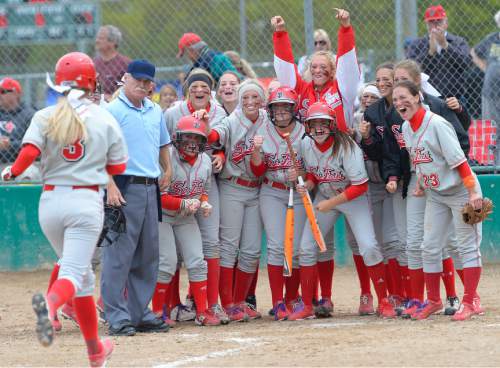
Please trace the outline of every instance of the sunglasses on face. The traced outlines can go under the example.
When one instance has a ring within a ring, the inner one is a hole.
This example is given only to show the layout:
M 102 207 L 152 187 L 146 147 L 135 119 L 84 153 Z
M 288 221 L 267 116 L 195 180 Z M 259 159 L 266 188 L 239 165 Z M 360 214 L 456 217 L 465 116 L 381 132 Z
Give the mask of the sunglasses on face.
M 326 41 L 324 40 L 318 40 L 320 41 L 315 41 L 314 44 L 316 46 L 320 45 L 322 46 L 326 45 Z
M 0 92 L 2 95 L 5 94 L 14 92 L 14 90 L 1 90 Z

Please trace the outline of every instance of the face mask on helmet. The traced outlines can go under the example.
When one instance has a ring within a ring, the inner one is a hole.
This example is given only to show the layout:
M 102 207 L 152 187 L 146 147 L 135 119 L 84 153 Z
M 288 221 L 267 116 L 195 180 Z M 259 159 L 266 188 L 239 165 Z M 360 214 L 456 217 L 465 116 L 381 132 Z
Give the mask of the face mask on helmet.
M 312 137 L 316 142 L 321 143 L 325 141 L 328 137 L 334 134 L 334 123 L 332 120 L 324 119 L 312 119 L 305 123 L 306 134 Z
M 176 136 L 176 139 L 174 143 L 176 148 L 181 152 L 189 156 L 194 156 L 205 151 L 207 141 L 205 137 L 201 135 L 192 133 L 188 133 L 178 132 Z
M 285 128 L 289 126 L 295 119 L 295 105 L 290 103 L 282 102 L 274 103 L 269 104 L 268 109 L 269 118 L 274 125 L 281 128 Z

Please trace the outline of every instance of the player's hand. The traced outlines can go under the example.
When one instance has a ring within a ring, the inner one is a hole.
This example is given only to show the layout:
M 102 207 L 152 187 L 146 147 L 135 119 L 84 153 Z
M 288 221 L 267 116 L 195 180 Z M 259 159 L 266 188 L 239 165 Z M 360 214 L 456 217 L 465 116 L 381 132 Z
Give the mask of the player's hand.
M 210 205 L 207 201 L 203 201 L 202 203 L 201 201 L 200 208 L 202 212 L 202 216 L 204 217 L 207 217 L 211 215 L 212 211 L 212 205 Z
M 3 169 L 1 173 L 1 177 L 2 181 L 7 182 L 5 181 L 10 181 L 14 180 L 15 177 L 13 176 L 11 171 L 12 167 L 12 165 L 9 165 Z
M 469 202 L 473 207 L 475 210 L 480 209 L 481 209 L 483 205 L 483 201 L 482 196 L 478 193 L 477 193 L 475 189 L 472 189 L 469 193 Z
M 448 108 L 455 111 L 459 111 L 461 110 L 461 106 L 457 98 L 455 97 L 450 97 L 446 98 L 446 104 Z
M 192 114 L 192 116 L 200 120 L 208 121 L 209 117 L 209 116 L 208 112 L 204 109 L 199 109 L 201 110 L 194 111 Z
M 9 137 L 4 136 L 0 136 L 0 150 L 5 150 L 9 149 L 10 145 L 10 141 Z
M 181 210 L 182 213 L 187 216 L 195 214 L 200 207 L 200 202 L 198 199 L 194 198 L 189 198 L 185 199 L 182 199 Z
M 287 170 L 288 181 L 294 183 L 296 182 L 298 178 L 298 174 L 296 169 L 293 167 Z
M 344 9 L 337 8 L 333 8 L 336 12 L 336 16 L 335 16 L 340 22 L 343 27 L 347 27 L 351 25 L 350 19 L 350 15 L 348 11 Z
M 213 155 L 212 162 L 212 169 L 214 173 L 218 173 L 222 170 L 224 163 L 224 159 L 219 155 Z
M 363 139 L 368 139 L 370 134 L 370 130 L 371 124 L 368 122 L 364 120 L 362 120 L 359 125 L 359 132 L 361 135 Z
M 334 208 L 334 207 L 330 201 L 331 200 L 322 200 L 316 205 L 316 209 L 321 212 L 327 212 Z
M 274 29 L 274 31 L 284 31 L 286 30 L 285 23 L 284 19 L 280 16 L 279 15 L 271 18 L 271 24 Z
M 158 183 L 160 190 L 161 191 L 165 191 L 169 186 L 171 182 L 171 173 L 172 172 L 168 173 L 167 172 L 163 174 L 163 176 L 159 179 Z
M 422 175 L 423 174 L 418 174 L 416 185 L 412 193 L 414 197 L 420 197 L 424 196 L 425 193 L 421 185 Z
M 262 146 L 264 141 L 264 137 L 260 135 L 255 135 L 253 139 L 253 143 L 254 147 L 253 149 L 254 151 L 258 151 L 260 150 Z
M 126 203 L 119 189 L 114 182 L 114 181 L 110 180 L 108 183 L 107 188 L 107 204 L 112 206 L 119 207 Z
M 398 187 L 397 181 L 393 180 L 390 180 L 386 185 L 386 190 L 390 193 L 395 193 L 397 191 L 397 187 Z

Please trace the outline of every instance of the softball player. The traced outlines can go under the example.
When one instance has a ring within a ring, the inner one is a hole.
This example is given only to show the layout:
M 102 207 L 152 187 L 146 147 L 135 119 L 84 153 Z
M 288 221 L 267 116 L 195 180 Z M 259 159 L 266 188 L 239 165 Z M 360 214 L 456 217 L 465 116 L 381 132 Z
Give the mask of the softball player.
M 476 177 L 471 171 L 453 128 L 445 119 L 423 108 L 419 89 L 412 81 L 403 81 L 395 85 L 393 92 L 393 100 L 394 106 L 404 120 L 403 135 L 406 148 L 410 155 L 411 163 L 415 168 L 419 183 L 425 190 L 426 202 L 424 221 L 424 236 L 422 248 L 423 269 L 427 293 L 427 301 L 421 309 L 412 315 L 413 319 L 419 320 L 428 318 L 431 314 L 442 311 L 443 306 L 440 296 L 440 279 L 443 267 L 441 259 L 443 247 L 446 243 L 447 233 L 444 229 L 454 226 L 457 239 L 457 245 L 463 267 L 464 281 L 464 296 L 457 312 L 453 315 L 452 320 L 459 321 L 469 319 L 480 312 L 474 307 L 474 300 L 481 273 L 482 262 L 479 248 L 482 234 L 482 224 L 468 225 L 463 222 L 461 212 L 464 203 L 468 201 L 476 208 L 480 208 L 482 204 L 481 188 Z
M 208 123 L 213 127 L 226 116 L 225 111 L 215 100 L 211 99 L 211 91 L 214 85 L 212 77 L 204 69 L 194 69 L 189 75 L 186 80 L 186 84 L 188 95 L 187 99 L 177 104 L 165 112 L 165 118 L 169 133 L 175 136 L 176 126 L 180 118 L 184 116 L 189 116 L 198 110 L 205 109 L 208 113 Z M 219 253 L 220 249 L 219 232 L 220 215 L 219 202 L 219 192 L 215 176 L 212 175 L 209 195 L 212 207 L 212 212 L 210 217 L 203 217 L 200 213 L 196 213 L 195 216 L 198 222 L 202 236 L 203 246 L 203 253 L 208 266 L 208 304 L 218 312 L 221 310 L 218 299 L 219 272 Z M 213 174 L 220 172 L 224 162 L 224 155 L 222 151 L 214 152 L 210 150 L 206 153 L 212 158 Z M 219 316 L 224 319 L 224 314 Z
M 227 71 L 222 74 L 219 80 L 217 87 L 217 97 L 223 108 L 228 116 L 235 110 L 238 104 L 238 88 L 241 82 L 240 78 L 237 73 L 231 71 Z
M 393 318 L 396 314 L 387 297 L 383 256 L 376 239 L 366 194 L 368 177 L 366 173 L 362 151 L 348 135 L 335 128 L 336 114 L 326 103 L 318 102 L 310 106 L 304 123 L 309 136 L 302 141 L 302 154 L 307 175 L 304 187 L 299 186 L 298 191 L 311 190 L 318 185 L 318 192 L 314 201 L 316 207 L 318 224 L 322 233 L 326 233 L 331 230 L 340 214 L 344 214 L 352 230 L 377 293 L 379 304 L 377 310 L 380 317 Z M 300 320 L 314 317 L 312 302 L 314 283 L 317 274 L 318 248 L 308 221 L 305 225 L 300 244 L 300 280 L 304 305 L 289 316 L 289 320 Z M 326 254 L 332 260 L 335 251 L 331 245 L 327 245 L 330 249 Z
M 96 308 L 93 296 L 95 280 L 91 265 L 91 259 L 103 225 L 103 188 L 108 180 L 108 175 L 120 174 L 125 170 L 127 155 L 124 140 L 117 122 L 110 113 L 85 98 L 96 88 L 96 71 L 91 58 L 82 53 L 74 52 L 62 56 L 55 66 L 56 90 L 64 93 L 58 104 L 41 110 L 36 113 L 23 139 L 23 147 L 15 163 L 2 171 L 2 180 L 11 180 L 22 173 L 37 157 L 41 156 L 42 175 L 44 184 L 39 207 L 39 219 L 41 227 L 60 260 L 60 270 L 45 299 L 41 294 L 34 294 L 32 302 L 37 318 L 37 335 L 41 343 L 46 346 L 52 343 L 54 336 L 53 322 L 58 310 L 63 304 L 72 299 L 82 334 L 86 342 L 90 366 L 102 367 L 113 351 L 113 341 L 99 339 Z
M 195 320 L 195 324 L 212 326 L 221 324 L 219 317 L 207 306 L 207 262 L 203 259 L 202 236 L 194 214 L 200 211 L 203 217 L 210 217 L 212 207 L 209 203 L 209 190 L 212 173 L 212 163 L 207 154 L 203 153 L 207 139 L 205 122 L 193 116 L 184 116 L 177 123 L 175 146 L 171 151 L 171 160 L 173 171 L 171 183 L 166 193 L 162 194 L 162 207 L 165 215 L 164 220 L 163 238 L 160 247 L 159 276 L 153 300 L 153 311 L 158 314 L 168 315 L 165 310 L 170 298 L 170 285 L 177 268 L 177 250 L 181 255 L 187 269 L 191 293 L 195 302 L 197 315 Z
M 222 305 L 231 319 L 237 321 L 260 318 L 262 316 L 248 305 L 245 301 L 254 278 L 255 273 L 259 263 L 262 233 L 262 224 L 259 212 L 259 189 L 262 181 L 251 171 L 250 157 L 253 150 L 253 141 L 257 131 L 268 123 L 267 113 L 261 107 L 265 99 L 264 90 L 256 80 L 247 80 L 239 86 L 238 93 L 239 107 L 233 113 L 214 128 L 209 135 L 209 142 L 215 141 L 226 148 L 226 154 L 227 160 L 219 177 L 221 212 L 220 237 L 221 243 L 221 274 L 219 287 Z
M 268 270 L 275 320 L 285 320 L 298 298 L 298 291 L 300 280 L 298 258 L 299 243 L 306 216 L 300 195 L 294 194 L 294 255 L 292 276 L 284 279 L 283 275 L 284 253 L 283 248 L 284 240 L 285 216 L 290 188 L 296 180 L 298 173 L 294 167 L 298 166 L 302 170 L 302 154 L 300 146 L 300 142 L 304 132 L 304 127 L 295 120 L 298 104 L 298 97 L 294 90 L 288 87 L 280 87 L 273 92 L 269 98 L 268 107 L 269 119 L 258 130 L 254 136 L 250 163 L 253 174 L 257 177 L 263 177 L 263 184 L 260 190 L 259 199 L 260 212 L 267 238 L 268 264 Z M 292 163 L 284 134 L 289 133 L 291 143 L 296 154 L 296 163 Z M 283 287 L 286 283 L 286 294 L 283 300 Z
M 355 48 L 355 42 L 354 31 L 351 25 L 349 12 L 342 9 L 336 9 L 336 17 L 341 23 L 338 33 L 338 40 L 337 59 L 335 60 L 330 51 L 318 51 L 311 56 L 310 71 L 312 78 L 311 82 L 304 81 L 300 75 L 294 61 L 291 42 L 288 33 L 285 28 L 285 22 L 281 16 L 272 17 L 271 23 L 274 28 L 273 42 L 274 46 L 274 67 L 278 80 L 282 85 L 289 86 L 300 96 L 299 111 L 301 119 L 305 117 L 308 107 L 315 102 L 321 101 L 326 102 L 337 114 L 337 124 L 340 130 L 347 132 L 347 128 L 352 128 L 354 123 L 354 103 L 357 97 L 358 84 L 361 78 Z

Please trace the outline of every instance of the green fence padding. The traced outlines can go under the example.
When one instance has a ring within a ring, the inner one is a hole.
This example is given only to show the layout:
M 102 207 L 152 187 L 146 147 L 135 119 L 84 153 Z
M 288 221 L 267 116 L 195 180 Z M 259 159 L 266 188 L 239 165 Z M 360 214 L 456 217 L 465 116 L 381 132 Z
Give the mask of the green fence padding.
M 55 254 L 41 231 L 38 220 L 38 204 L 41 191 L 41 185 L 6 185 L 0 187 L 0 213 L 1 217 L 0 226 L 0 271 L 31 270 L 50 267 L 56 259 Z M 479 178 L 484 196 L 491 198 L 495 205 L 493 216 L 483 223 L 483 239 L 481 247 L 481 251 L 485 262 L 500 262 L 500 213 L 496 206 L 500 206 L 500 175 L 480 175 Z M 342 217 L 336 222 L 335 235 L 336 253 L 335 257 L 337 265 L 352 264 L 351 252 L 345 241 L 345 235 L 344 218 Z M 263 241 L 262 264 L 265 264 L 266 256 L 265 235 Z

